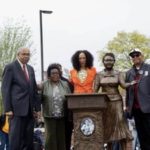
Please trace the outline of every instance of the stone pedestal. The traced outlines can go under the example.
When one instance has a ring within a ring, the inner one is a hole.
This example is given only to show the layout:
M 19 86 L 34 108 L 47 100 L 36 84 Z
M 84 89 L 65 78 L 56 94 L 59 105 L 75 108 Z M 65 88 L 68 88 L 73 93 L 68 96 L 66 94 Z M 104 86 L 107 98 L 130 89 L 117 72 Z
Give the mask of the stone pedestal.
M 103 122 L 103 118 L 102 120 L 103 114 L 103 110 L 107 107 L 107 103 L 106 102 L 108 99 L 107 95 L 103 94 L 71 94 L 66 96 L 68 101 L 68 108 L 72 110 L 73 112 L 74 132 L 74 146 L 75 150 L 98 150 L 102 149 L 103 145 L 103 127 L 104 129 Z

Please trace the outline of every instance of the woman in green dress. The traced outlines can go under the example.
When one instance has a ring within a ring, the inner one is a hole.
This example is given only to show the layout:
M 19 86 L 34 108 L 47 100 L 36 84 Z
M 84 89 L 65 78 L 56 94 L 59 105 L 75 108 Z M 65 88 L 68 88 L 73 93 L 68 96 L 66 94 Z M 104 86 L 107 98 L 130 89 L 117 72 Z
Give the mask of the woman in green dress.
M 66 150 L 65 135 L 65 112 L 66 114 L 65 105 L 65 100 L 66 102 L 65 94 L 70 93 L 70 89 L 67 82 L 60 79 L 61 75 L 61 72 L 57 64 L 52 64 L 48 67 L 47 71 L 47 75 L 48 79 L 43 83 L 41 87 L 42 89 L 42 99 L 43 115 L 45 124 L 46 138 L 45 146 L 45 150 Z

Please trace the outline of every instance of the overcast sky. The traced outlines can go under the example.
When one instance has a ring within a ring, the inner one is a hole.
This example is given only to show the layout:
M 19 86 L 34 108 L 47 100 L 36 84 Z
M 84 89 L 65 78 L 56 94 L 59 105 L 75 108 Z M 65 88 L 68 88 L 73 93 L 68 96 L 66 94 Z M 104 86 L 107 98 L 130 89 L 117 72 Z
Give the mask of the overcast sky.
M 23 17 L 31 27 L 33 34 L 34 47 L 37 49 L 37 65 L 35 68 L 39 81 L 40 67 L 40 43 L 39 14 L 39 10 L 51 10 L 54 12 L 51 14 L 43 14 L 43 29 L 44 51 L 44 68 L 46 69 L 49 64 L 53 62 L 58 62 L 62 64 L 65 68 L 71 69 L 72 65 L 71 64 L 70 59 L 73 53 L 77 50 L 81 49 L 85 49 L 89 50 L 93 54 L 95 59 L 94 64 L 99 71 L 98 59 L 97 56 L 97 51 L 103 49 L 106 45 L 109 40 L 116 36 L 117 32 L 122 31 L 131 32 L 136 30 L 145 35 L 150 36 L 150 16 L 149 18 L 150 10 L 150 0 L 0 0 L 0 25 L 4 22 L 6 18 L 11 17 L 15 19 L 21 18 Z

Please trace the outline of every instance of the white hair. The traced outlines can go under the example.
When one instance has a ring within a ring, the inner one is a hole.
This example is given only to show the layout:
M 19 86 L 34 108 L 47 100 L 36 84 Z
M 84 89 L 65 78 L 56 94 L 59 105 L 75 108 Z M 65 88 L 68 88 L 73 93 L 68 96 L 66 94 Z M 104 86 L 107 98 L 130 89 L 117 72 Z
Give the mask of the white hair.
M 23 49 L 30 49 L 26 47 L 20 47 L 19 49 L 18 47 L 17 54 L 17 55 L 21 52 L 22 52 Z

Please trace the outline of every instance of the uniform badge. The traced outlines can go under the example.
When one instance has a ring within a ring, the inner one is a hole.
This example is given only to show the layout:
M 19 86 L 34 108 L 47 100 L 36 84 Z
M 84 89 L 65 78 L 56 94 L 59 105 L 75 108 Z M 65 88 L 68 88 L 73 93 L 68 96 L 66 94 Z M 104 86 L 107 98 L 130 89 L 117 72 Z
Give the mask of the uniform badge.
M 148 76 L 149 72 L 147 71 L 145 71 L 144 74 L 144 76 Z

